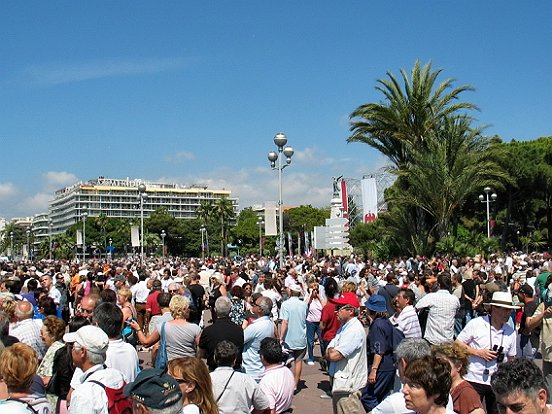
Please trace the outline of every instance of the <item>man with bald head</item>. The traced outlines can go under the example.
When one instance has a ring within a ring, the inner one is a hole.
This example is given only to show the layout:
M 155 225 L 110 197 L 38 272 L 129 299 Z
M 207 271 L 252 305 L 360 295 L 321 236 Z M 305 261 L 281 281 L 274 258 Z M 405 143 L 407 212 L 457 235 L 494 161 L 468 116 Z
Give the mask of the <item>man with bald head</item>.
M 40 336 L 40 332 L 42 325 L 42 321 L 32 319 L 34 311 L 31 303 L 26 301 L 18 301 L 15 308 L 15 315 L 17 319 L 17 322 L 11 330 L 10 334 L 31 347 L 37 352 L 39 359 L 42 359 L 45 353 L 46 348 Z
M 81 300 L 77 308 L 76 312 L 77 316 L 82 316 L 86 318 L 91 322 L 94 315 L 94 309 L 99 299 L 99 295 L 95 293 L 91 293 L 84 296 Z

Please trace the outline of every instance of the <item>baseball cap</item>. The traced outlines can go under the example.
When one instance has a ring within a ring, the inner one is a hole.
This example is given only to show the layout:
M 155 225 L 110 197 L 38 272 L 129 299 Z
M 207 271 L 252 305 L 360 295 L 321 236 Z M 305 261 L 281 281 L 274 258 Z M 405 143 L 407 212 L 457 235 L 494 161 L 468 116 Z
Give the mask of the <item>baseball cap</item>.
M 64 334 L 63 339 L 65 343 L 76 343 L 87 350 L 89 352 L 97 354 L 102 354 L 106 352 L 109 344 L 109 338 L 105 332 L 97 326 L 88 325 L 82 327 L 75 332 Z
M 117 274 L 113 279 L 113 282 L 126 282 L 126 280 L 125 276 L 121 274 Z
M 149 408 L 154 409 L 163 409 L 172 406 L 183 397 L 177 381 L 162 370 L 153 368 L 141 371 L 136 377 L 134 381 L 124 387 L 123 394 L 134 399 Z

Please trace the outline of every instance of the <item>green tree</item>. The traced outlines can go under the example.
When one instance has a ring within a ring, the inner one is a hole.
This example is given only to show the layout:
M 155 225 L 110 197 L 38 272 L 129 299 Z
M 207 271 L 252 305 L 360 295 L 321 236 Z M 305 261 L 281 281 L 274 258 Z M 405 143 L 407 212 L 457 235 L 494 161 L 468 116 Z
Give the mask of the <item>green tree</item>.
M 197 218 L 200 220 L 203 225 L 205 225 L 211 221 L 215 215 L 216 211 L 215 207 L 215 203 L 211 200 L 202 200 L 199 206 L 196 211 Z
M 217 217 L 220 224 L 221 246 L 221 256 L 226 257 L 227 255 L 227 231 L 229 223 L 229 220 L 233 219 L 235 215 L 233 204 L 231 199 L 225 197 L 218 199 L 215 203 L 215 216 Z
M 396 192 L 389 202 L 401 203 L 420 208 L 432 218 L 432 227 L 428 229 L 428 236 L 438 240 L 447 234 L 451 221 L 456 218 L 469 196 L 487 185 L 502 189 L 504 182 L 509 182 L 510 178 L 497 159 L 490 156 L 488 152 L 490 141 L 482 136 L 478 128 L 471 128 L 469 119 L 465 117 L 447 118 L 436 133 L 427 139 L 426 146 L 421 149 L 413 149 L 412 161 L 401 171 L 397 171 L 406 181 L 408 191 Z
M 409 77 L 405 70 L 401 70 L 403 87 L 393 73 L 387 72 L 388 79 L 379 79 L 376 89 L 384 95 L 384 101 L 380 103 L 368 103 L 360 106 L 350 114 L 352 135 L 348 138 L 348 142 L 360 142 L 365 143 L 379 151 L 389 159 L 398 170 L 407 166 L 412 159 L 412 149 L 426 146 L 428 136 L 438 130 L 444 120 L 462 111 L 476 109 L 475 104 L 459 101 L 462 92 L 473 90 L 471 86 L 462 86 L 452 89 L 454 79 L 447 79 L 439 84 L 435 83 L 442 70 L 432 71 L 431 61 L 421 68 L 420 62 L 416 61 Z
M 258 252 L 259 238 L 259 227 L 257 223 L 258 219 L 257 213 L 253 211 L 251 207 L 249 207 L 242 210 L 237 217 L 236 224 L 232 229 L 231 232 L 234 244 L 239 244 L 241 254 L 249 254 Z M 241 243 L 237 242 L 241 239 Z

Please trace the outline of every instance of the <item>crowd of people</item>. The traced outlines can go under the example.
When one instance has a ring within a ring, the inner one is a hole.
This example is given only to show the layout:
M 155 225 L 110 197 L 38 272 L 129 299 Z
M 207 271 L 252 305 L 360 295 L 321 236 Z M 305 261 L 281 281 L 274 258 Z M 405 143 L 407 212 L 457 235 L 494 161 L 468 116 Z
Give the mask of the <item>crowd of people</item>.
M 546 254 L 463 258 L 415 257 L 379 262 L 354 257 L 289 257 L 281 270 L 273 257 L 249 256 L 238 261 L 225 258 L 194 259 L 92 260 L 86 262 L 46 261 L 34 263 L 0 263 L 0 413 L 205 413 L 292 413 L 294 397 L 303 389 L 302 364 L 317 365 L 328 375 L 332 389 L 320 397 L 331 399 L 334 413 L 447 413 L 548 412 L 552 365 L 552 261 Z M 146 365 L 137 352 L 150 352 L 151 366 Z M 542 359 L 542 369 L 535 365 L 535 358 Z

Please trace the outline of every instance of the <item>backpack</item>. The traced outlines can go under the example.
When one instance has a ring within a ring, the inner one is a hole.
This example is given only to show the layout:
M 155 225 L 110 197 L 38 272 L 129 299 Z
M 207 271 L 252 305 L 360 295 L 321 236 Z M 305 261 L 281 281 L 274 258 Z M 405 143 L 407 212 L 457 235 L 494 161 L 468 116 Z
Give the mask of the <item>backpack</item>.
M 89 382 L 94 383 L 103 387 L 105 392 L 108 399 L 108 412 L 111 414 L 132 414 L 132 402 L 128 397 L 123 394 L 123 390 L 127 383 L 123 381 L 123 385 L 117 389 L 108 387 L 98 381 L 90 380 Z
M 9 397 L 8 399 L 7 397 L 7 401 L 13 401 L 17 402 L 26 406 L 26 410 L 34 414 L 38 414 L 38 413 L 29 402 L 26 401 L 21 399 Z

